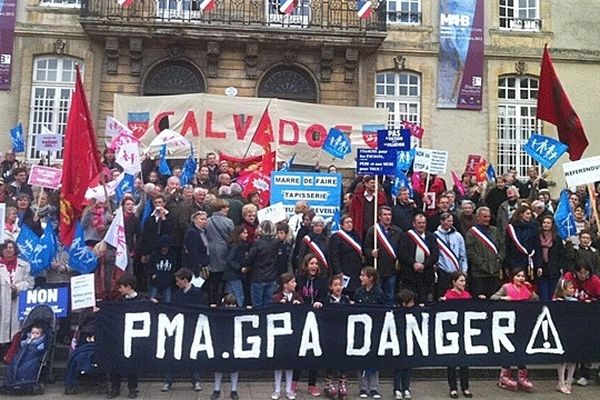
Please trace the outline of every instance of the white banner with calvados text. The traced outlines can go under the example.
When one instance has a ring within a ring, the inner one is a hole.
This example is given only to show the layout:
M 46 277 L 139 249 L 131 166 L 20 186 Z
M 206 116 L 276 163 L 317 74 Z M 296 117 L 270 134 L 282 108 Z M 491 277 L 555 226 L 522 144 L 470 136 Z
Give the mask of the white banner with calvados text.
M 187 138 L 194 146 L 200 157 L 204 157 L 208 152 L 224 153 L 237 158 L 244 157 L 261 117 L 267 106 L 272 125 L 273 141 L 272 149 L 276 150 L 278 160 L 287 161 L 296 153 L 295 164 L 314 165 L 318 159 L 321 164 L 332 164 L 342 168 L 353 168 L 357 148 L 377 148 L 377 129 L 385 129 L 387 120 L 387 109 L 337 106 L 305 103 L 276 99 L 234 97 L 206 94 L 194 94 L 144 97 L 115 94 L 114 99 L 114 117 L 132 130 L 137 137 L 147 146 L 159 132 L 159 121 L 168 116 L 170 128 Z M 328 132 L 333 126 L 350 136 L 353 154 L 348 154 L 343 160 L 335 159 L 320 150 Z M 248 156 L 262 155 L 263 151 L 260 145 L 252 144 L 248 152 Z M 180 154 L 170 154 L 175 157 L 187 157 L 186 149 L 182 149 Z

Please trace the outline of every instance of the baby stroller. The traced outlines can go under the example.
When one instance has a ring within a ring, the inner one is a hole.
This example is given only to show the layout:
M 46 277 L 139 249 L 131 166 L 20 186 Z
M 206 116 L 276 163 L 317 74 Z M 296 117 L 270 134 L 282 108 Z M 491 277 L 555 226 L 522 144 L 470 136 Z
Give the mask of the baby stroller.
M 48 380 L 53 380 L 52 363 L 55 347 L 56 318 L 53 311 L 48 305 L 39 305 L 34 307 L 22 323 L 21 330 L 13 338 L 10 350 L 17 349 L 13 353 L 6 370 L 4 386 L 0 387 L 0 393 L 16 393 L 38 395 L 44 393 L 43 379 Z M 34 342 L 36 352 L 27 354 L 24 343 L 34 327 L 41 327 L 44 332 L 39 344 Z

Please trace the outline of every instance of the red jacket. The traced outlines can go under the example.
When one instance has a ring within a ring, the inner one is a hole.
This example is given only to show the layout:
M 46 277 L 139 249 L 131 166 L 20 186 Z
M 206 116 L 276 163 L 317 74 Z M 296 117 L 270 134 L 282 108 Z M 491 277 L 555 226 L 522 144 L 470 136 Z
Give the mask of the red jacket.
M 363 231 L 366 231 L 364 224 L 364 206 L 366 202 L 366 199 L 364 195 L 365 189 L 364 185 L 358 185 L 354 193 L 349 209 L 349 213 L 352 219 L 354 229 L 358 234 L 361 239 L 363 239 Z M 385 193 L 381 187 L 379 190 L 377 197 L 378 207 L 386 205 L 387 199 Z M 375 218 L 375 222 L 377 222 L 377 218 Z
M 575 289 L 575 297 L 580 300 L 600 300 L 600 279 L 597 275 L 592 274 L 588 280 L 582 281 L 578 280 L 576 276 L 571 272 L 566 272 L 563 279 L 571 281 L 574 285 Z

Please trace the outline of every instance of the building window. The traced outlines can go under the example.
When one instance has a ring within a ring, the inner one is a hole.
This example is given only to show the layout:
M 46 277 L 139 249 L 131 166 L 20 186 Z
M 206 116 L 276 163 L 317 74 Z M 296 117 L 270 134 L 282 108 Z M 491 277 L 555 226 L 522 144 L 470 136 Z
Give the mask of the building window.
M 81 3 L 81 0 L 40 0 L 40 5 L 43 6 L 49 6 L 54 7 L 52 6 L 63 7 L 79 7 Z
M 518 77 L 500 77 L 498 85 L 498 171 L 503 174 L 512 168 L 516 169 L 519 177 L 527 177 L 527 168 L 531 166 L 537 166 L 534 160 L 522 149 L 524 144 L 528 141 L 532 133 L 541 131 L 541 123 L 536 117 L 538 89 L 538 79 L 530 77 Z
M 317 87 L 314 79 L 309 72 L 300 67 L 280 65 L 272 68 L 265 74 L 259 85 L 258 92 L 258 97 L 267 98 L 275 98 L 312 103 L 318 103 L 318 96 Z
M 387 0 L 387 22 L 391 24 L 421 25 L 421 0 Z
M 36 160 L 47 156 L 46 152 L 42 153 L 36 150 L 36 140 L 39 134 L 43 134 L 43 127 L 47 128 L 51 133 L 64 135 L 72 93 L 75 86 L 75 66 L 78 62 L 83 75 L 83 64 L 76 59 L 63 57 L 39 57 L 34 60 L 30 109 L 30 117 L 27 150 L 27 159 Z M 49 154 L 53 160 L 62 159 L 62 151 Z
M 405 120 L 415 124 L 420 124 L 421 83 L 419 74 L 406 72 L 385 72 L 376 74 L 375 97 L 375 106 L 378 108 L 388 108 L 388 129 L 399 129 Z
M 205 92 L 205 82 L 199 70 L 192 64 L 183 60 L 163 62 L 153 67 L 144 78 L 142 88 L 142 95 L 147 96 L 172 95 L 190 93 L 201 93 Z
M 284 1 L 274 0 L 266 0 L 265 4 L 267 19 L 267 24 L 270 26 L 285 26 L 304 27 L 308 27 L 310 23 L 311 11 L 311 5 L 310 0 L 297 0 L 293 10 L 290 14 L 286 14 L 279 10 Z
M 501 29 L 513 30 L 536 31 L 541 31 L 541 23 L 539 5 L 539 0 L 500 0 L 499 6 L 500 26 Z

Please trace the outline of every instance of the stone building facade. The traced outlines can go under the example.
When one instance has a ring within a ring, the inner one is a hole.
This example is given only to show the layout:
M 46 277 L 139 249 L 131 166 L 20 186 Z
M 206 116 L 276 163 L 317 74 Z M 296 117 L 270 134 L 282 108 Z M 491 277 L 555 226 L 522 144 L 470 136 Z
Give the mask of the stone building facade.
M 32 146 L 43 125 L 54 131 L 63 133 L 75 61 L 84 69 L 84 82 L 99 136 L 102 141 L 105 117 L 113 112 L 113 94 L 150 95 L 198 92 L 222 94 L 230 87 L 237 88 L 237 96 L 279 97 L 301 101 L 349 106 L 386 107 L 390 109 L 389 126 L 396 126 L 402 119 L 418 123 L 426 130 L 421 146 L 449 150 L 451 170 L 462 171 L 468 154 L 482 154 L 502 171 L 515 164 L 522 176 L 532 161 L 519 150 L 533 130 L 556 136 L 555 128 L 535 120 L 535 99 L 542 48 L 548 42 L 560 79 L 584 125 L 591 144 L 584 156 L 599 154 L 600 142 L 593 140 L 600 125 L 600 114 L 596 111 L 600 98 L 600 51 L 600 4 L 568 0 L 485 0 L 485 50 L 482 111 L 440 109 L 436 106 L 439 52 L 439 0 L 390 0 L 378 4 L 369 20 L 357 19 L 354 0 L 300 0 L 297 13 L 282 18 L 273 0 L 216 0 L 216 9 L 202 15 L 195 0 L 135 0 L 131 9 L 121 9 L 115 0 L 26 0 L 18 2 L 11 90 L 0 92 L 0 104 L 5 118 L 0 119 L 0 129 L 5 133 L 20 120 L 24 125 L 28 146 L 27 159 L 40 157 Z M 562 171 L 555 167 L 548 176 L 561 187 Z M 7 135 L 0 138 L 0 148 L 7 149 L 10 145 Z

